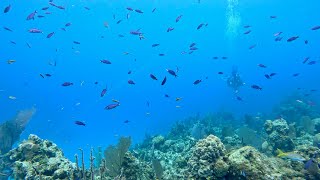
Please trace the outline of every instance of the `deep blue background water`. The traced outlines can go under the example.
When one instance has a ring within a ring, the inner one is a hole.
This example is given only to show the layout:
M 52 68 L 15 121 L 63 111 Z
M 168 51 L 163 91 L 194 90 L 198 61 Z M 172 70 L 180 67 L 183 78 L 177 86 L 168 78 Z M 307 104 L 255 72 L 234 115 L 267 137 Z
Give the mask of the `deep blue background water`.
M 146 133 L 153 134 L 166 132 L 174 122 L 199 113 L 203 115 L 223 109 L 235 113 L 239 118 L 243 113 L 271 112 L 273 106 L 277 104 L 287 95 L 295 91 L 299 86 L 306 92 L 311 89 L 319 89 L 320 76 L 318 64 L 311 66 L 302 64 L 303 59 L 309 56 L 313 60 L 319 60 L 320 31 L 310 31 L 311 27 L 320 25 L 319 2 L 315 1 L 263 0 L 256 1 L 242 0 L 233 9 L 241 21 L 238 27 L 235 26 L 236 36 L 227 33 L 228 21 L 230 10 L 227 5 L 235 1 L 203 0 L 198 4 L 195 0 L 173 1 L 126 1 L 122 0 L 76 1 L 53 1 L 58 5 L 66 6 L 66 10 L 61 10 L 51 6 L 45 1 L 32 0 L 24 1 L 19 0 L 13 1 L 6 0 L 0 2 L 0 7 L 4 8 L 9 4 L 13 5 L 11 11 L 6 14 L 0 13 L 1 26 L 12 28 L 13 33 L 0 29 L 0 58 L 0 90 L 0 104 L 1 122 L 13 117 L 18 110 L 36 106 L 37 112 L 21 138 L 26 138 L 28 134 L 33 133 L 57 143 L 71 159 L 79 147 L 86 148 L 101 146 L 105 147 L 112 143 L 116 143 L 120 135 L 131 136 L 135 142 L 140 142 Z M 239 95 L 243 98 L 244 102 L 237 101 L 232 90 L 226 84 L 226 76 L 230 73 L 233 66 L 237 66 L 246 85 L 241 88 Z M 38 15 L 45 13 L 39 9 L 46 6 L 50 6 L 49 11 L 53 13 L 44 18 L 26 21 L 26 17 L 35 10 L 39 11 Z M 199 50 L 190 55 L 182 55 L 181 51 L 186 51 L 192 42 L 196 42 Z M 115 109 L 107 111 L 103 108 L 111 103 L 111 99 L 120 99 L 121 105 Z M 128 33 L 132 30 L 140 29 L 144 33 L 145 41 Z M 284 32 L 283 42 L 275 42 L 273 34 L 280 31 Z M 126 7 L 143 10 L 143 14 L 132 12 L 128 20 Z M 179 67 L 178 77 L 174 78 L 167 73 L 166 69 L 175 69 Z M 43 29 L 44 34 L 31 34 L 26 31 L 31 28 Z M 279 73 L 271 80 L 267 80 L 263 74 L 273 72 Z M 242 35 L 246 30 L 242 25 L 251 25 L 252 32 L 248 35 Z M 99 92 L 108 85 L 108 94 L 101 99 Z M 86 121 L 87 127 L 81 127 L 74 124 L 75 120 Z M 257 84 L 263 87 L 262 92 L 250 88 L 251 84 Z M 297 41 L 289 43 L 285 40 L 296 35 L 301 36 Z M 52 73 L 52 78 L 40 78 L 39 73 Z M 74 82 L 73 86 L 62 88 L 61 84 L 66 81 Z M 73 23 L 65 32 L 59 29 L 69 22 Z M 228 56 L 227 60 L 212 60 L 214 56 Z M 208 23 L 208 27 L 196 30 L 199 23 Z M 100 59 L 108 59 L 113 63 L 109 65 L 100 63 Z M 150 72 L 158 77 L 158 82 L 149 79 Z M 160 85 L 163 76 L 169 78 L 165 86 Z M 269 67 L 264 70 L 256 66 L 261 62 Z M 9 65 L 5 62 L 11 58 L 18 62 Z M 192 82 L 201 78 L 203 82 L 196 86 Z M 56 32 L 52 38 L 47 39 L 46 35 L 51 32 Z M 130 85 L 126 82 L 131 78 L 137 85 Z M 172 32 L 166 33 L 167 27 L 175 27 Z M 313 93 L 312 98 L 319 100 L 318 93 Z M 150 48 L 153 43 L 159 43 L 160 47 Z M 109 24 L 109 29 L 102 26 L 106 20 Z M 49 62 L 58 62 L 56 67 L 50 66 Z M 292 73 L 301 73 L 299 77 L 293 78 Z M 258 44 L 254 50 L 247 49 L 254 44 Z M 176 102 L 175 97 L 183 97 L 182 101 Z M 184 15 L 177 24 L 175 18 Z M 269 19 L 270 15 L 276 15 L 278 19 Z M 218 75 L 217 71 L 224 71 L 226 75 Z M 11 100 L 7 96 L 16 96 L 17 100 Z M 72 41 L 80 41 L 81 45 L 75 45 Z M 305 45 L 303 40 L 309 40 L 309 44 Z M 165 98 L 163 94 L 168 94 L 171 98 Z M 122 123 L 126 120 L 132 121 L 127 124 Z M 27 42 L 31 44 L 32 48 L 26 46 Z M 118 34 L 126 36 L 119 39 Z M 153 8 L 158 8 L 155 12 L 151 12 Z M 9 42 L 16 41 L 16 46 Z M 164 52 L 164 57 L 157 56 Z M 150 101 L 150 108 L 145 104 Z M 121 24 L 115 24 L 121 19 Z M 125 56 L 123 52 L 130 52 Z M 86 11 L 85 6 L 91 9 Z M 128 75 L 130 69 L 133 73 Z

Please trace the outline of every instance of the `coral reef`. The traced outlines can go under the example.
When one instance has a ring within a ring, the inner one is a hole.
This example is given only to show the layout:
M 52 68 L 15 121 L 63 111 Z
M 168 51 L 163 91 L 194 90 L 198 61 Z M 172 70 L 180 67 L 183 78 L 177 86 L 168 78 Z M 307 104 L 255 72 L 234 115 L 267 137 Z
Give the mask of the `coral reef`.
M 303 101 L 295 101 L 291 100 L 279 106 L 277 113 L 284 113 L 284 117 L 288 117 L 288 121 L 282 118 L 273 120 L 265 120 L 270 116 L 259 113 L 255 116 L 246 115 L 235 122 L 233 114 L 222 111 L 202 117 L 198 114 L 183 121 L 178 121 L 172 128 L 167 135 L 147 135 L 144 141 L 129 150 L 131 143 L 131 137 L 121 137 L 117 145 L 107 147 L 104 152 L 100 146 L 96 151 L 91 147 L 90 158 L 84 158 L 84 151 L 80 149 L 80 156 L 75 155 L 75 163 L 71 162 L 64 157 L 62 152 L 56 145 L 49 141 L 41 139 L 34 135 L 30 135 L 28 140 L 24 141 L 16 148 L 4 155 L 0 155 L 0 180 L 5 179 L 9 176 L 16 179 L 58 179 L 123 180 L 139 180 L 160 179 L 164 180 L 181 179 L 197 179 L 201 180 L 214 179 L 296 179 L 320 179 L 320 119 L 309 105 Z M 25 116 L 19 115 L 14 123 L 22 125 L 23 129 L 28 122 L 33 113 L 26 113 Z M 4 152 L 11 148 L 11 143 L 0 142 L 0 146 L 8 148 Z M 0 129 L 8 135 L 9 134 L 1 128 L 10 129 L 1 124 Z M 85 162 L 89 160 L 91 165 L 85 169 Z M 282 150 L 281 154 L 276 154 L 277 149 Z M 0 138 L 5 138 L 0 133 Z
M 289 96 L 281 102 L 278 106 L 274 107 L 273 113 L 274 112 L 273 118 L 274 117 L 279 117 L 279 116 L 285 119 L 290 123 L 295 122 L 300 122 L 300 119 L 304 116 L 308 116 L 312 119 L 320 116 L 318 112 L 315 110 L 314 106 L 310 105 L 311 101 L 302 95 L 300 94 L 294 94 Z
M 192 179 L 206 179 L 207 177 L 211 177 L 214 179 L 216 179 L 224 177 L 227 173 L 229 168 L 228 164 L 224 162 L 223 157 L 225 154 L 225 148 L 223 144 L 220 140 L 220 139 L 213 135 L 210 135 L 206 138 L 198 141 L 192 151 L 192 154 L 188 162 L 189 171 L 187 172 L 189 173 L 188 177 Z
M 277 119 L 277 120 L 271 121 L 272 120 L 267 120 L 264 125 L 265 132 L 266 132 L 268 136 L 267 139 L 263 144 L 264 147 L 261 149 L 268 150 L 272 150 L 270 151 L 266 151 L 267 153 L 271 154 L 275 152 L 275 150 L 280 149 L 284 151 L 292 151 L 295 147 L 293 140 L 290 138 L 289 133 L 289 127 L 285 119 Z
M 45 180 L 54 179 L 58 180 L 67 179 L 72 179 L 76 178 L 76 168 L 75 164 L 71 162 L 63 156 L 63 152 L 57 147 L 57 145 L 47 140 L 43 140 L 35 135 L 30 135 L 28 140 L 24 141 L 16 148 L 7 153 L 6 156 L 7 161 L 11 162 L 11 168 L 14 170 L 12 175 L 14 179 L 41 179 Z
M 127 152 L 124 157 L 124 160 L 122 166 L 122 176 L 119 176 L 127 180 L 144 180 L 155 179 L 155 175 L 153 169 L 149 165 L 145 163 L 140 161 L 131 154 L 132 153 Z
M 228 160 L 230 166 L 228 176 L 228 178 L 233 179 L 241 177 L 245 179 L 253 179 L 251 180 L 258 179 L 264 180 L 273 179 L 290 179 L 294 178 L 299 179 L 299 178 L 303 179 L 304 175 L 303 173 L 295 171 L 289 166 L 285 164 L 283 160 L 276 158 L 269 158 L 256 150 L 255 148 L 249 146 L 245 146 L 233 152 L 229 155 Z

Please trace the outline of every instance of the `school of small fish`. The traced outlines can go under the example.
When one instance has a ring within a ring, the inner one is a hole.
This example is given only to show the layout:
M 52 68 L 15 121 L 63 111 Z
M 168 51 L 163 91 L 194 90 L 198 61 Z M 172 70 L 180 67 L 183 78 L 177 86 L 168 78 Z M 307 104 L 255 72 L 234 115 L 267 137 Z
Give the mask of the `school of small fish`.
M 129 21 L 134 21 L 134 15 L 147 16 L 156 15 L 158 11 L 163 10 L 159 8 L 145 9 L 141 9 L 137 7 L 123 7 L 125 14 L 123 19 L 121 14 L 113 14 L 112 19 L 113 20 L 101 22 L 100 26 L 110 30 L 114 26 L 121 25 Z M 64 11 L 72 12 L 66 2 L 61 4 L 56 3 L 52 0 L 49 0 L 47 6 L 43 7 L 34 7 L 34 10 L 27 12 L 25 17 L 15 17 L 18 18 L 24 18 L 25 21 L 32 22 L 39 21 L 40 19 L 44 19 L 48 16 L 53 16 L 57 13 L 64 13 Z M 44 35 L 43 40 L 47 39 L 58 38 L 62 32 L 68 33 L 69 29 L 73 28 L 74 23 L 69 19 L 55 29 L 48 30 L 44 27 L 31 27 L 25 31 L 35 36 L 43 34 Z M 174 81 L 180 77 L 180 71 L 179 67 L 172 67 L 172 66 L 162 70 L 162 74 L 155 74 L 153 71 L 146 74 L 151 79 L 150 83 L 157 83 L 162 87 L 168 85 L 168 81 Z M 309 40 L 304 39 L 303 34 L 299 35 L 291 35 L 291 32 L 278 31 L 278 32 L 271 32 L 271 38 L 274 38 L 275 43 L 284 42 L 289 44 L 296 43 L 303 43 L 308 46 Z M 178 27 L 185 22 L 188 17 L 183 14 L 177 14 L 177 16 L 172 18 L 170 25 L 163 27 L 163 33 L 173 33 L 177 31 L 182 31 Z M 147 40 L 147 29 L 139 28 L 128 30 L 127 35 L 122 32 L 117 32 L 118 38 L 125 38 L 128 36 L 133 36 L 142 41 Z M 256 66 L 264 71 L 262 75 L 269 81 L 280 76 L 280 73 L 271 71 L 268 64 L 260 63 Z M 201 51 L 201 44 L 194 42 L 189 42 L 191 43 L 186 45 L 187 49 L 177 52 L 178 55 L 189 55 Z M 310 57 L 306 57 L 300 61 L 302 65 L 310 66 L 317 65 L 320 59 Z M 241 36 L 250 36 L 255 32 L 254 25 L 247 24 L 243 26 L 243 30 Z M 16 4 L 12 3 L 4 7 L 3 12 L 6 16 L 15 16 L 14 12 Z M 116 63 L 113 59 L 102 58 L 94 60 L 102 66 L 112 66 Z M 116 108 L 121 108 L 119 100 L 112 99 L 110 103 L 105 105 L 104 110 L 112 110 Z M 66 41 L 65 42 L 73 45 L 72 49 L 78 54 L 81 52 L 77 49 L 82 46 L 81 39 L 75 39 L 68 42 Z M 203 31 L 205 28 L 209 28 L 211 26 L 206 22 L 198 22 L 198 26 L 192 27 L 195 33 Z M 190 85 L 198 86 L 206 82 L 207 77 L 196 77 L 192 80 L 190 80 Z M 141 85 L 138 79 L 130 78 L 126 80 L 127 84 L 133 87 Z M 257 84 L 248 84 L 252 89 L 259 91 L 264 90 L 263 84 L 261 82 L 257 82 Z M 96 94 L 102 98 L 108 95 L 109 90 L 107 84 L 105 87 Z M 76 86 L 77 82 L 71 82 L 67 81 L 60 82 L 61 87 L 66 88 L 72 86 Z M 152 42 L 149 46 L 156 51 L 165 45 L 158 42 Z M 224 56 L 213 56 L 210 60 L 222 60 L 226 61 L 230 57 Z M 3 26 L 4 31 L 8 33 L 16 33 L 14 28 L 7 26 Z M 320 31 L 320 25 L 310 25 L 309 31 Z M 258 48 L 260 43 L 253 43 L 248 48 L 251 52 Z M 49 78 L 54 74 L 46 73 L 41 73 L 40 77 L 44 79 Z M 268 20 L 277 21 L 279 16 L 271 15 L 265 19 Z M 10 59 L 5 62 L 10 65 L 13 65 L 20 62 L 13 59 Z M 87 6 L 81 7 L 86 11 L 94 11 L 94 9 Z M 159 52 L 156 54 L 161 57 L 166 58 L 167 53 Z M 57 61 L 49 62 L 50 66 L 58 67 Z M 83 121 L 75 121 L 75 124 L 82 126 L 86 125 Z M 300 71 L 289 75 L 294 78 L 300 75 Z M 28 42 L 23 42 L 27 48 L 32 48 L 31 44 Z M 239 102 L 244 100 L 237 93 L 236 98 Z M 215 72 L 218 76 L 226 74 L 224 71 Z M 174 99 L 176 102 L 184 100 L 181 96 Z M 13 45 L 17 45 L 17 41 L 11 40 L 9 43 Z M 124 51 L 123 55 L 132 55 L 128 51 Z M 16 100 L 16 96 L 9 96 L 9 99 Z M 127 73 L 129 75 L 135 72 L 129 69 Z M 80 85 L 85 87 L 86 83 L 83 80 Z M 164 98 L 170 98 L 169 94 L 165 94 Z M 176 108 L 183 108 L 179 105 L 175 105 Z M 123 123 L 128 123 L 131 121 L 127 120 Z M 147 105 L 150 106 L 149 100 Z M 55 52 L 59 52 L 57 48 Z M 94 84 L 98 84 L 98 82 L 94 82 Z M 136 61 L 135 57 L 132 58 Z

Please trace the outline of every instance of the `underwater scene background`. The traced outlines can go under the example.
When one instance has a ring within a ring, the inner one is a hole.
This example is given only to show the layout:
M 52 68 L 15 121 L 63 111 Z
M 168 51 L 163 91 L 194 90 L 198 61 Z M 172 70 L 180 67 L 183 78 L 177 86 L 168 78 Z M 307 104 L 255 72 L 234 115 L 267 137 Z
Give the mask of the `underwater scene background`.
M 320 76 L 319 71 L 320 15 L 318 9 L 320 1 L 233 0 L 136 1 L 126 0 L 73 0 L 29 1 L 5 0 L 0 2 L 1 37 L 0 90 L 1 117 L 0 122 L 0 179 L 11 179 L 320 179 L 319 165 L 320 129 L 319 88 Z

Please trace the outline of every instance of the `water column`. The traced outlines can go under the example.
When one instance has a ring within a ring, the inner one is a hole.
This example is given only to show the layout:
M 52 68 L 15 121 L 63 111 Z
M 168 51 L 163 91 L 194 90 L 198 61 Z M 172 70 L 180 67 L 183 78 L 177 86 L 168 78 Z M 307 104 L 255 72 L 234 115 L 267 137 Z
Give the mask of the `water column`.
M 238 4 L 239 4 L 238 0 L 227 0 L 227 4 L 226 15 L 227 20 L 226 35 L 228 39 L 230 42 L 231 43 L 235 40 L 239 33 L 239 28 L 241 23 L 241 19 L 240 14 L 238 11 Z

